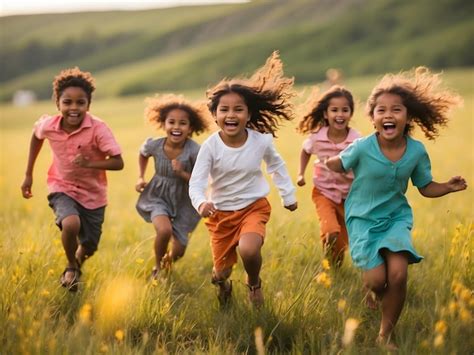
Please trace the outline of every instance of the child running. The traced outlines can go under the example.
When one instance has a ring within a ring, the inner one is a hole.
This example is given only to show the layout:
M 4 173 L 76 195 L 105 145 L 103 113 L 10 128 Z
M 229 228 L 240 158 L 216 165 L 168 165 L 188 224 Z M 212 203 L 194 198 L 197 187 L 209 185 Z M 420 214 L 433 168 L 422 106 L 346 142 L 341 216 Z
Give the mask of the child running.
M 344 173 L 337 173 L 328 169 L 323 162 L 327 158 L 337 155 L 356 139 L 360 137 L 360 133 L 348 126 L 354 111 L 354 102 L 352 94 L 346 88 L 335 85 L 321 95 L 315 89 L 308 100 L 309 111 L 299 123 L 298 131 L 303 134 L 310 133 L 309 137 L 303 142 L 303 147 L 300 156 L 300 165 L 297 180 L 297 185 L 302 186 L 306 184 L 304 176 L 306 168 L 312 153 L 318 157 L 314 164 L 312 199 L 315 205 L 320 225 L 320 234 L 324 249 L 331 263 L 337 267 L 342 264 L 345 250 L 347 249 L 348 239 L 344 218 L 344 203 L 354 176 L 351 171 Z
M 153 224 L 156 234 L 154 243 L 155 265 L 152 271 L 152 280 L 156 280 L 162 268 L 169 270 L 172 263 L 184 255 L 188 242 L 188 235 L 194 230 L 200 219 L 199 215 L 191 204 L 188 192 L 188 184 L 199 150 L 200 146 L 190 138 L 193 133 L 199 134 L 207 129 L 206 113 L 207 109 L 205 105 L 193 104 L 182 97 L 170 94 L 149 99 L 145 114 L 146 120 L 165 131 L 166 137 L 154 139 L 149 137 L 141 147 L 138 159 L 139 169 L 139 176 L 136 186 L 136 190 L 141 193 L 136 206 L 138 212 L 146 222 Z M 148 183 L 144 179 L 149 157 L 153 157 L 155 165 L 155 174 Z M 172 245 L 168 252 L 168 245 L 172 239 Z
M 351 257 L 355 265 L 363 269 L 363 281 L 366 288 L 374 292 L 382 307 L 382 316 L 377 343 L 388 349 L 396 349 L 392 334 L 403 307 L 406 295 L 408 264 L 420 262 L 422 258 L 413 247 L 410 233 L 413 222 L 412 211 L 405 196 L 409 178 L 423 196 L 432 198 L 466 189 L 467 183 L 461 176 L 456 176 L 443 183 L 433 182 L 429 157 L 422 143 L 410 137 L 410 133 L 415 123 L 421 128 L 428 139 L 434 139 L 438 133 L 438 126 L 446 126 L 449 110 L 459 104 L 461 99 L 450 91 L 439 89 L 441 79 L 425 68 L 419 67 L 414 73 L 387 74 L 373 90 L 367 102 L 367 110 L 375 129 L 375 133 L 367 137 L 357 140 L 338 156 L 327 160 L 327 166 L 334 171 L 341 172 L 353 170 L 355 177 L 345 205 Z
M 294 187 L 289 176 L 284 162 L 273 146 L 273 137 L 281 120 L 291 120 L 292 108 L 289 100 L 293 95 L 292 89 L 293 79 L 283 77 L 282 64 L 277 52 L 274 52 L 263 67 L 256 72 L 250 79 L 223 80 L 207 92 L 209 108 L 215 119 L 220 130 L 209 137 L 202 145 L 190 182 L 190 194 L 193 205 L 202 217 L 208 217 L 206 224 L 210 232 L 213 261 L 212 283 L 218 286 L 218 298 L 221 305 L 225 305 L 230 299 L 233 286 L 228 279 L 237 260 L 237 246 L 247 274 L 247 283 L 249 290 L 249 300 L 256 307 L 262 306 L 264 300 L 261 288 L 260 271 L 262 263 L 261 250 L 265 235 L 265 226 L 269 219 L 271 208 L 265 196 L 269 193 L 269 186 L 261 170 L 261 161 L 265 161 L 267 168 L 280 192 L 285 208 L 294 211 L 297 207 Z M 207 184 L 210 176 L 210 187 L 209 196 L 205 197 Z
M 107 200 L 107 183 L 105 170 L 121 170 L 124 164 L 121 155 L 121 150 L 112 133 L 106 124 L 88 112 L 95 87 L 93 78 L 89 72 L 83 72 L 77 67 L 61 71 L 55 78 L 53 84 L 53 97 L 60 113 L 53 116 L 44 115 L 35 124 L 30 144 L 28 161 L 24 181 L 21 187 L 23 198 L 32 198 L 33 172 L 35 163 L 45 139 L 49 140 L 53 156 L 53 160 L 47 176 L 49 206 L 53 209 L 56 216 L 56 223 L 61 231 L 61 237 L 67 260 L 66 267 L 60 278 L 61 285 L 72 291 L 77 291 L 81 273 L 81 267 L 87 258 L 91 257 L 98 248 Z

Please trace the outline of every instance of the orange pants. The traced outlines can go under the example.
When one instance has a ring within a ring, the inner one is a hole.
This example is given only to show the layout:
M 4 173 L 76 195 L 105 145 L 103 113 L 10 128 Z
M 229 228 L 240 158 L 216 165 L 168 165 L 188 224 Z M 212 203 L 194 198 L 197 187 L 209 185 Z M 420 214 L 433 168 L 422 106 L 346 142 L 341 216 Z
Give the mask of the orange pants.
M 339 233 L 337 239 L 335 240 L 331 249 L 332 253 L 333 259 L 342 261 L 344 253 L 348 246 L 348 235 L 345 223 L 344 210 L 344 203 L 342 202 L 338 204 L 324 196 L 316 187 L 313 187 L 312 195 L 312 199 L 315 205 L 320 225 L 320 233 L 322 241 L 325 246 L 330 242 L 327 238 L 330 234 Z
M 255 233 L 259 235 L 264 239 L 266 227 L 265 226 L 270 217 L 271 211 L 271 207 L 266 198 L 261 198 L 250 205 L 240 210 L 234 211 L 217 211 L 205 221 L 205 223 L 210 233 L 214 268 L 217 272 L 231 268 L 237 261 L 237 255 L 236 251 L 241 235 L 247 233 Z

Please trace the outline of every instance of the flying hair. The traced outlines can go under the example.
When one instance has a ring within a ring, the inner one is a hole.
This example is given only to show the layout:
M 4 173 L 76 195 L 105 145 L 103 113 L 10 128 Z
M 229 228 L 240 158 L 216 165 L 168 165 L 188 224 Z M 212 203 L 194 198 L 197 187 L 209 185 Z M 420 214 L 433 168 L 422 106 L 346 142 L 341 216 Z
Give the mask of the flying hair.
M 274 136 L 278 128 L 282 121 L 289 121 L 293 119 L 293 107 L 290 99 L 296 95 L 293 90 L 294 78 L 285 77 L 283 71 L 283 64 L 277 51 L 274 51 L 271 56 L 267 59 L 265 65 L 259 69 L 249 78 L 242 78 L 224 79 L 206 92 L 208 100 L 208 107 L 211 113 L 215 115 L 220 99 L 223 95 L 231 93 L 237 93 L 243 98 L 248 108 L 250 115 L 250 119 L 247 125 L 250 128 L 262 133 L 270 133 Z
M 405 133 L 409 134 L 413 128 L 413 122 L 419 126 L 427 138 L 431 140 L 435 139 L 439 134 L 438 127 L 443 127 L 447 125 L 449 119 L 448 116 L 451 110 L 461 105 L 463 101 L 459 95 L 447 89 L 441 87 L 440 73 L 436 74 L 431 73 L 429 69 L 425 67 L 417 67 L 416 69 L 406 72 L 401 72 L 397 74 L 386 74 L 372 91 L 367 102 L 366 109 L 367 114 L 372 117 L 376 106 L 378 97 L 386 93 L 394 94 L 401 97 L 404 105 L 407 109 L 407 114 L 410 121 L 407 125 Z

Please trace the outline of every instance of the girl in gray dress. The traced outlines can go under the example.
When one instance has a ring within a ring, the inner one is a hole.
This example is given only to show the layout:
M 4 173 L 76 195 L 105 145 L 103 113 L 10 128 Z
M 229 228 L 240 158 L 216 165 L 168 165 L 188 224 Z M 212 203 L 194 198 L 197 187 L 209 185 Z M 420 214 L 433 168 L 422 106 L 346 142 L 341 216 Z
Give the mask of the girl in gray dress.
M 195 103 L 191 103 L 180 96 L 169 94 L 148 99 L 145 114 L 147 120 L 165 131 L 166 137 L 154 139 L 149 137 L 141 147 L 138 158 L 139 168 L 139 177 L 135 187 L 140 194 L 136 207 L 138 212 L 146 222 L 152 223 L 155 229 L 156 235 L 154 243 L 155 259 L 155 265 L 152 272 L 152 279 L 157 279 L 160 270 L 164 268 L 169 269 L 172 263 L 184 255 L 188 241 L 188 236 L 195 228 L 201 218 L 191 204 L 188 193 L 188 183 L 200 146 L 190 138 L 193 133 L 199 134 L 207 130 L 206 106 Z M 154 157 L 155 167 L 155 174 L 148 183 L 144 178 L 149 157 Z M 171 240 L 170 250 L 166 251 Z

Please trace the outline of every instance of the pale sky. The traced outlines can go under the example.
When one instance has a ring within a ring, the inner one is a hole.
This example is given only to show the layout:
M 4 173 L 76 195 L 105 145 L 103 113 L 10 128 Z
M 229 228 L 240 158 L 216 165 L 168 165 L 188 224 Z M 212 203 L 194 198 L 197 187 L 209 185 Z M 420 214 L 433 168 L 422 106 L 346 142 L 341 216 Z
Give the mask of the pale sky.
M 135 1 L 115 0 L 0 0 L 0 16 L 46 13 L 57 12 L 97 11 L 106 10 L 134 10 L 150 8 L 180 6 L 184 5 L 197 4 L 235 3 L 244 2 L 247 0 L 139 0 Z

